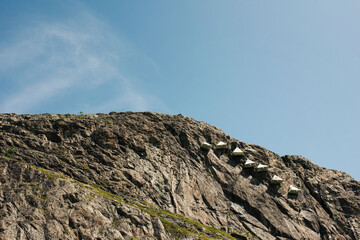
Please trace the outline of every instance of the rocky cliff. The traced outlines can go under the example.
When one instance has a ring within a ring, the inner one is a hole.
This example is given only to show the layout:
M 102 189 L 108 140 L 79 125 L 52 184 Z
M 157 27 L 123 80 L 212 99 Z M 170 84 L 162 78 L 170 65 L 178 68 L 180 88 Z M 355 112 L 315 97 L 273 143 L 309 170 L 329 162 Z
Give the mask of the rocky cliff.
M 156 113 L 112 113 L 107 114 L 67 115 L 44 114 L 32 115 L 0 114 L 0 239 L 266 239 L 360 239 L 360 184 L 345 173 L 320 167 L 300 156 L 280 156 L 264 148 L 232 138 L 216 127 L 179 115 L 174 116 Z M 251 160 L 258 164 L 268 165 L 268 171 L 257 172 L 256 167 L 244 168 L 245 160 Z M 201 144 L 207 142 L 214 146 L 220 141 L 226 143 L 225 149 L 201 149 Z M 271 179 L 275 174 L 284 180 L 281 184 L 271 184 Z M 290 184 L 300 189 L 299 194 L 289 194 Z M 233 156 L 232 152 L 237 147 L 244 152 L 243 156 Z

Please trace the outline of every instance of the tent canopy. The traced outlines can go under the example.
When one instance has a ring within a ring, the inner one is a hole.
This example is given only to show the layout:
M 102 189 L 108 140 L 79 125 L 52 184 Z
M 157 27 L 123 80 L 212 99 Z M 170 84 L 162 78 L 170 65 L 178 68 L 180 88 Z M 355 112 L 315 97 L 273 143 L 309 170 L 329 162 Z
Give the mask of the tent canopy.
M 232 153 L 233 156 L 240 156 L 244 155 L 244 153 L 240 148 L 236 147 L 234 151 Z
M 227 147 L 227 143 L 220 141 L 215 147 L 215 149 L 226 149 Z
M 212 145 L 208 143 L 206 141 L 202 143 L 201 148 L 206 150 L 210 150 L 212 147 Z
M 292 185 L 290 185 L 289 188 L 289 193 L 294 194 L 298 194 L 301 190 L 297 188 Z
M 256 163 L 253 161 L 248 159 L 245 163 L 244 166 L 246 168 L 251 168 L 256 166 Z
M 283 179 L 279 177 L 276 175 L 274 175 L 271 180 L 271 183 L 274 184 L 279 184 L 283 182 Z
M 269 171 L 268 170 L 268 165 L 259 164 L 257 167 L 257 172 Z

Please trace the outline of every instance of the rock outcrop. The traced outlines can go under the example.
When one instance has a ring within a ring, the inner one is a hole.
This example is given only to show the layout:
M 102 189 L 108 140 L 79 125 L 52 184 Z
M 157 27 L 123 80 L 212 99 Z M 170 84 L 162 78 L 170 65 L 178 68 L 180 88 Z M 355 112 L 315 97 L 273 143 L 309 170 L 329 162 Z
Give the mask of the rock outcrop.
M 159 113 L 112 113 L 107 114 L 67 115 L 42 114 L 32 115 L 0 114 L 0 239 L 266 239 L 360 239 L 360 183 L 345 173 L 320 167 L 300 156 L 280 156 L 262 147 L 237 140 L 227 135 L 218 128 L 182 115 L 173 116 Z M 243 168 L 246 160 L 269 166 L 267 171 L 257 171 L 253 168 Z M 215 146 L 220 140 L 227 144 L 226 149 L 200 149 L 205 141 Z M 280 184 L 271 184 L 271 179 L 275 174 L 284 181 Z M 300 189 L 299 194 L 288 194 L 290 184 Z M 235 155 L 230 154 L 238 147 L 244 154 Z

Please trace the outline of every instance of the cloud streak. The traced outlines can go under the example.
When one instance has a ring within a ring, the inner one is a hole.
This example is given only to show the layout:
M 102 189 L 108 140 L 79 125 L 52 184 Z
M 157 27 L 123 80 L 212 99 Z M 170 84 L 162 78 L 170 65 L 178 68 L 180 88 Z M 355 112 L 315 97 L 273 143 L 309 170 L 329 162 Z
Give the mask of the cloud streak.
M 127 41 L 113 34 L 111 30 L 107 25 L 87 13 L 79 19 L 65 22 L 39 23 L 22 30 L 16 37 L 10 41 L 0 44 L 0 79 L 4 87 L 8 86 L 16 89 L 0 97 L 0 112 L 32 113 L 42 109 L 46 109 L 47 102 L 56 99 L 60 105 L 63 99 L 75 97 L 73 106 L 67 108 L 67 112 L 74 112 L 76 107 L 84 107 L 86 112 L 118 110 L 128 110 L 141 111 L 151 109 L 153 103 L 163 105 L 159 100 L 134 88 L 132 81 L 126 74 L 126 65 L 127 59 L 134 55 L 146 61 L 151 61 L 146 56 L 141 54 Z M 81 99 L 74 96 L 82 94 Z M 6 83 L 4 79 L 12 79 Z

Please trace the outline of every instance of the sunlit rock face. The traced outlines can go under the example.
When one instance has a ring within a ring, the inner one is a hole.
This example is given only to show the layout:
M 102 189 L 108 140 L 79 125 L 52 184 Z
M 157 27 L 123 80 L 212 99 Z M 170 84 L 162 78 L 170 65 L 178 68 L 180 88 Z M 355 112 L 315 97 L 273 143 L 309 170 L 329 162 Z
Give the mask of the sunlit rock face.
M 182 115 L 169 115 L 157 113 L 112 113 L 108 114 L 66 115 L 43 114 L 33 115 L 0 114 L 0 239 L 271 239 L 360 239 L 360 184 L 346 173 L 322 168 L 299 156 L 280 156 L 262 147 L 240 141 L 229 136 L 218 128 Z M 258 166 L 268 165 L 267 171 L 257 171 Z M 273 185 L 271 181 L 275 175 L 282 180 Z M 255 163 L 251 168 L 243 166 L 249 160 Z M 300 190 L 295 194 L 291 193 L 290 185 Z M 240 149 L 243 154 L 232 154 L 236 148 Z M 223 142 L 222 147 L 216 147 L 219 142 Z M 205 142 L 212 146 L 203 147 Z

